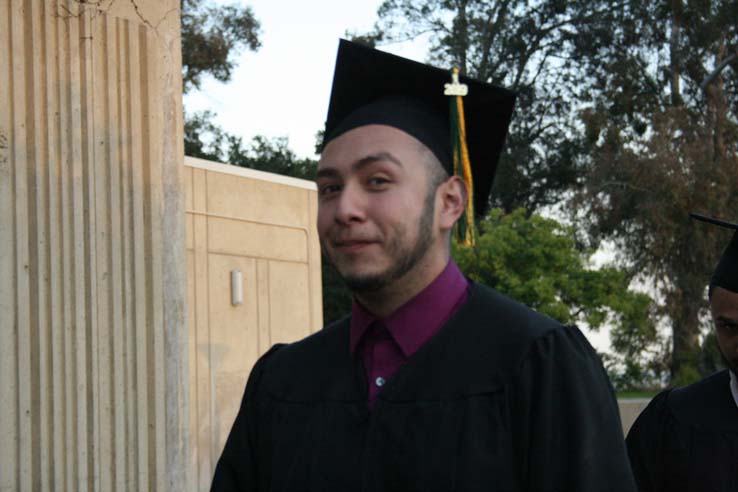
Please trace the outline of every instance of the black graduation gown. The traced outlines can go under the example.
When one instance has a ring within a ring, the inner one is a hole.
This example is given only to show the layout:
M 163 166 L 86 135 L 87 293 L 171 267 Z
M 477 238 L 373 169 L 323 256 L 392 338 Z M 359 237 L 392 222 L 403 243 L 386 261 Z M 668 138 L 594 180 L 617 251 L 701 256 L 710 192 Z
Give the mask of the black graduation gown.
M 473 284 L 467 301 L 433 338 L 421 347 L 385 384 L 373 410 L 368 411 L 366 379 L 360 363 L 349 354 L 349 319 L 342 320 L 299 342 L 274 348 L 258 361 L 249 378 L 242 405 L 217 466 L 212 487 L 213 491 L 484 491 L 630 492 L 636 490 L 626 453 L 616 400 L 597 355 L 577 328 L 563 326 L 483 286 Z
M 729 492 L 738 492 L 738 409 L 729 388 L 729 374 L 726 369 L 685 388 L 664 391 L 655 397 L 636 420 L 627 437 L 627 447 L 636 479 L 641 492 Z

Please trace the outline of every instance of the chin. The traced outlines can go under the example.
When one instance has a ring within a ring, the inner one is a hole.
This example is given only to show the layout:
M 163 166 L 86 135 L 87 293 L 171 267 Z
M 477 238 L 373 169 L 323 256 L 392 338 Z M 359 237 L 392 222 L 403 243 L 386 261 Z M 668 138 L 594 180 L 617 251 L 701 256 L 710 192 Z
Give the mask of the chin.
M 367 260 L 360 262 L 355 260 L 351 261 L 352 260 L 333 262 L 334 267 L 343 278 L 356 278 L 358 279 L 380 277 L 385 273 L 386 269 L 379 268 L 376 261 Z
M 360 271 L 353 271 L 349 272 L 338 270 L 343 280 L 352 292 L 371 292 L 379 290 L 386 286 L 391 281 L 386 274 L 386 272 L 376 271 L 372 272 Z

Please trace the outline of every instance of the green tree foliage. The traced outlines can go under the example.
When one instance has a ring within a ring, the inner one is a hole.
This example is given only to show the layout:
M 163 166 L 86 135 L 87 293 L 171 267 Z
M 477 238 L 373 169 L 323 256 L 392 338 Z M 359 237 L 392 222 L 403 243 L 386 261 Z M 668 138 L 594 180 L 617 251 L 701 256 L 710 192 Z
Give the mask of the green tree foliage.
M 248 145 L 244 146 L 242 138 L 228 135 L 227 140 L 227 151 L 226 162 L 242 167 L 247 167 L 277 174 L 285 175 L 301 179 L 313 180 L 317 167 L 317 160 L 308 158 L 298 158 L 294 152 L 289 148 L 289 143 L 287 137 L 279 137 L 271 139 L 261 136 L 255 136 Z
M 313 180 L 317 166 L 317 160 L 308 158 L 300 158 L 290 149 L 288 139 L 284 137 L 278 137 L 270 139 L 259 134 L 245 144 L 242 137 L 227 132 L 213 122 L 214 113 L 207 111 L 196 113 L 185 122 L 185 154 L 191 156 L 219 162 L 307 180 Z
M 234 67 L 233 57 L 245 47 L 255 52 L 260 46 L 260 25 L 249 6 L 217 5 L 207 0 L 181 0 L 181 27 L 182 41 L 183 87 L 185 93 L 192 89 L 200 87 L 202 75 L 207 73 L 223 83 L 229 81 Z
M 217 5 L 208 0 L 181 0 L 181 22 L 183 91 L 186 93 L 193 89 L 199 89 L 203 75 L 209 75 L 221 82 L 229 82 L 235 64 L 234 57 L 245 47 L 255 52 L 260 46 L 260 25 L 249 6 Z M 212 121 L 216 115 L 211 111 L 190 113 L 185 109 L 184 127 L 185 141 L 185 155 L 223 162 L 224 158 L 223 148 L 228 140 L 233 138 Z
M 184 131 L 184 149 L 185 155 L 220 162 L 224 162 L 224 146 L 229 136 L 224 130 L 212 121 L 215 115 L 212 111 L 202 111 L 189 115 L 185 112 Z
M 577 26 L 596 13 L 584 7 L 577 9 L 565 0 L 453 0 L 385 0 L 378 10 L 379 20 L 371 33 L 353 35 L 357 41 L 373 45 L 424 37 L 429 40 L 429 61 L 439 66 L 458 67 L 461 72 L 478 79 L 513 89 L 518 93 L 515 113 L 493 190 L 493 203 L 508 212 L 523 206 L 531 213 L 542 207 L 559 201 L 565 192 L 577 184 L 582 174 L 583 151 L 577 127 L 576 109 L 578 102 L 572 96 L 572 88 L 581 77 L 570 57 Z
M 608 358 L 608 369 L 623 390 L 649 386 L 660 379 L 663 371 L 654 319 L 655 313 L 650 296 L 629 289 L 630 277 L 627 272 L 612 266 L 593 268 L 589 265 L 592 251 L 585 249 L 577 242 L 573 228 L 564 226 L 557 221 L 534 214 L 529 216 L 524 209 L 518 209 L 505 216 L 500 209 L 494 209 L 481 224 L 478 243 L 474 248 L 454 244 L 454 257 L 464 273 L 475 281 L 485 284 L 527 305 L 564 323 L 584 325 L 596 330 L 606 325 L 611 327 L 611 339 L 619 355 Z
M 662 312 L 668 319 L 673 333 L 671 347 L 671 374 L 673 385 L 689 383 L 715 367 L 700 362 L 713 347 L 709 342 L 700 346 L 700 331 L 709 331 L 700 313 L 706 307 L 705 286 L 718 257 L 730 237 L 727 232 L 688 221 L 691 210 L 734 220 L 738 215 L 738 7 L 735 1 L 685 2 L 678 0 L 669 2 L 627 2 L 619 4 L 580 28 L 575 51 L 589 75 L 580 99 L 586 106 L 581 112 L 591 170 L 575 203 L 584 206 L 593 238 L 613 238 L 624 258 L 638 271 L 655 279 L 665 303 Z M 592 9 L 611 4 L 593 1 Z

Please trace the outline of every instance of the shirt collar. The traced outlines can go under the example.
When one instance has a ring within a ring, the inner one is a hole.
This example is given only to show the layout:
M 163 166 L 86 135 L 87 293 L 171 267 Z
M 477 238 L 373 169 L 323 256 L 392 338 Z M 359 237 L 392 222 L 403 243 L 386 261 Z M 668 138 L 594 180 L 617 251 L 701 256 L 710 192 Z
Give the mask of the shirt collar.
M 354 299 L 352 305 L 352 311 L 350 323 L 350 348 L 351 354 L 354 354 L 359 343 L 372 323 L 378 319 L 375 316 Z
M 353 301 L 350 331 L 350 351 L 354 354 L 361 340 L 373 322 L 378 321 L 385 327 L 407 358 L 415 352 L 438 331 L 451 315 L 468 289 L 468 282 L 452 259 L 440 274 L 422 291 L 390 315 L 382 319 L 375 316 L 355 300 Z
M 729 370 L 730 378 L 730 387 L 731 393 L 736 404 L 738 407 L 738 379 L 735 374 L 732 370 Z

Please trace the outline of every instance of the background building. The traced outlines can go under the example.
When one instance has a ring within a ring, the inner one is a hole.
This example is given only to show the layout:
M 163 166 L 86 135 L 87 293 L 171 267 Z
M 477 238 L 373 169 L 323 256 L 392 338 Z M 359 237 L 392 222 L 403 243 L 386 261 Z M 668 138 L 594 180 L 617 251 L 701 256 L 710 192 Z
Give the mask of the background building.
M 259 356 L 276 343 L 299 340 L 322 327 L 320 250 L 314 218 L 317 210 L 317 193 L 313 182 L 185 157 L 185 191 L 189 329 L 190 409 L 191 470 L 196 471 L 198 490 L 208 490 L 214 469 L 240 405 L 248 374 Z

